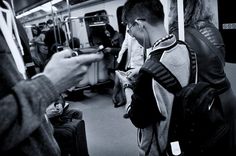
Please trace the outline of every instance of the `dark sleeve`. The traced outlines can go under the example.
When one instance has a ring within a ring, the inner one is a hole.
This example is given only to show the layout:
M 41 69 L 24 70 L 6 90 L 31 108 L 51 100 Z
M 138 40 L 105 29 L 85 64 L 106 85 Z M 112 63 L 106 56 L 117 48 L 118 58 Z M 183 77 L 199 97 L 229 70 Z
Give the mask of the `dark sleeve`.
M 134 93 L 132 96 L 132 100 L 130 109 L 128 114 L 129 114 L 131 121 L 137 128 L 145 128 L 145 127 L 157 122 L 157 121 L 162 119 L 161 115 L 157 107 L 157 105 L 155 99 L 154 94 L 152 90 L 152 78 L 150 75 L 146 74 L 143 74 L 142 71 L 139 75 L 139 76 L 135 85 L 134 92 Z
M 39 127 L 43 119 L 46 108 L 52 102 L 57 99 L 59 95 L 55 88 L 49 79 L 44 76 L 40 76 L 32 80 L 23 80 L 21 74 L 17 70 L 11 54 L 4 40 L 0 34 L 0 43 L 2 44 L 0 48 L 0 83 L 1 81 L 0 90 L 0 119 L 1 123 L 0 130 L 0 151 L 7 148 L 11 148 L 18 144 L 31 134 L 33 131 Z M 7 142 L 8 146 L 5 146 Z
M 223 39 L 219 30 L 211 23 L 208 22 L 204 25 L 199 27 L 199 31 L 202 35 L 206 37 L 206 38 L 210 43 L 216 47 L 217 51 L 214 52 L 217 53 L 218 56 L 222 63 L 225 64 L 225 47 Z
M 45 33 L 45 37 L 44 42 L 46 46 L 50 49 L 50 48 L 55 41 L 54 33 L 53 30 L 49 29 L 51 30 L 46 31 Z

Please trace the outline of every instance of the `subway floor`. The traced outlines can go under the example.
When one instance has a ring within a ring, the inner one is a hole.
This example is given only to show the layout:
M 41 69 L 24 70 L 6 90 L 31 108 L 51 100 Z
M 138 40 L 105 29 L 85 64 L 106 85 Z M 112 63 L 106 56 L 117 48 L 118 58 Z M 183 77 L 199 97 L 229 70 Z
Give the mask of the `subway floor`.
M 114 108 L 111 97 L 112 97 L 112 89 L 107 89 L 103 89 L 103 91 L 98 91 L 84 90 L 84 97 L 79 99 L 79 101 L 70 101 L 66 100 L 70 103 L 70 108 L 75 108 L 81 110 L 83 113 L 83 119 L 85 120 L 85 124 L 87 140 L 89 155 L 92 156 L 138 156 L 138 151 L 136 139 L 137 132 L 135 127 L 134 127 L 129 119 L 123 119 L 124 110 L 124 106 L 118 108 Z

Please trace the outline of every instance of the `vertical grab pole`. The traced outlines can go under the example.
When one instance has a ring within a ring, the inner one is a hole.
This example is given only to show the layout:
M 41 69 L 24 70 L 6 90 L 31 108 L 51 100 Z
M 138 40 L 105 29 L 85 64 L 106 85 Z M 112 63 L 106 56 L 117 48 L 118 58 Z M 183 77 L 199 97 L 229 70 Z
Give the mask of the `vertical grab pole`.
M 58 15 L 56 11 L 55 16 L 56 17 L 55 21 L 57 28 L 56 26 L 57 29 L 59 41 L 59 44 L 62 45 L 63 43 L 62 42 L 60 30 L 61 29 L 60 24 L 62 23 L 59 23 L 58 19 Z
M 65 18 L 65 27 L 67 35 L 66 35 L 68 39 L 67 40 L 69 46 L 69 40 L 71 39 L 70 36 L 71 38 L 70 33 L 69 26 L 68 21 L 69 23 L 69 18 L 67 18 L 69 17 Z
M 14 17 L 15 15 L 15 9 L 14 2 L 15 1 L 11 0 L 11 4 L 13 12 Z
M 165 17 L 164 21 L 164 25 L 167 32 L 168 34 L 169 32 L 169 19 L 170 5 L 170 0 L 161 0 L 162 5 L 163 3 Z
M 67 0 L 68 16 L 69 28 L 72 30 L 69 30 L 72 43 L 72 49 L 74 49 L 74 44 L 73 36 L 73 32 L 72 28 L 73 30 L 72 26 L 71 15 L 71 11 L 70 7 L 69 0 Z
M 51 7 L 51 11 L 53 23 L 54 36 L 56 44 L 57 47 L 58 45 L 57 35 L 55 23 L 55 18 L 53 8 L 52 0 L 50 2 Z M 56 46 L 56 50 L 58 53 L 58 49 Z M 50 48 L 51 48 L 51 47 L 50 46 Z
M 180 40 L 185 41 L 185 37 L 184 26 L 184 13 L 183 0 L 178 0 L 177 2 L 178 16 L 178 24 L 179 38 Z
M 170 2 L 171 4 L 170 0 L 167 0 L 166 3 L 166 12 L 167 18 L 165 22 L 167 23 L 165 23 L 166 25 L 166 30 L 168 33 L 169 35 L 169 20 L 170 6 Z

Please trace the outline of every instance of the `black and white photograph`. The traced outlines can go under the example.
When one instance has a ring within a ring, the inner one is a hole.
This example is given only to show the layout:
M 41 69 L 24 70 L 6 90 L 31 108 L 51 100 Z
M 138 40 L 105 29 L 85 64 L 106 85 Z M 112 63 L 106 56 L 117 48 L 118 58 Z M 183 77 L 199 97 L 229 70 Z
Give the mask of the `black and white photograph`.
M 236 156 L 236 45 L 236 14 L 233 0 L 62 0 L 0 0 L 0 147 L 0 156 Z

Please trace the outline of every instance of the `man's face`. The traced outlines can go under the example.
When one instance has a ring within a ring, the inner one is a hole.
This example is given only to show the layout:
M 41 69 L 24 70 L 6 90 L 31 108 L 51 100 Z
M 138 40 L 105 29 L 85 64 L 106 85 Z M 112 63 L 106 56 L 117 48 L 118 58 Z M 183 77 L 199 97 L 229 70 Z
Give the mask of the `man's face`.
M 36 35 L 38 34 L 38 31 L 34 28 L 35 29 L 31 29 L 33 30 L 33 34 Z
M 126 23 L 128 24 L 128 27 L 127 32 L 128 32 L 130 36 L 134 37 L 139 43 L 141 45 L 145 47 L 149 46 L 149 37 L 145 27 L 144 26 L 140 26 L 140 23 L 139 25 L 138 20 L 146 21 L 143 19 L 138 19 L 138 18 L 133 22 Z

